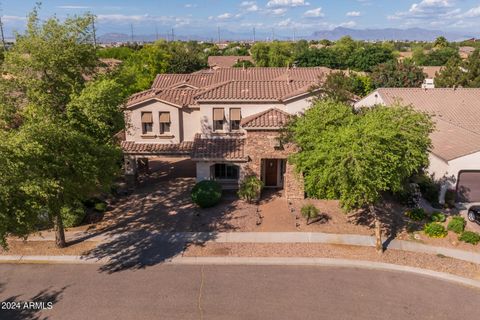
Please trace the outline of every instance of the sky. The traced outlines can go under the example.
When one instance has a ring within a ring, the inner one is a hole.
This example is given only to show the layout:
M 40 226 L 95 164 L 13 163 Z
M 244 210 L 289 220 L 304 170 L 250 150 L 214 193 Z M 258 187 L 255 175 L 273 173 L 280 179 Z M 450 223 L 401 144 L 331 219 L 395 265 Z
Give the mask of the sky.
M 447 31 L 468 31 L 477 30 L 480 26 L 480 0 L 256 0 L 169 0 L 150 1 L 144 0 L 89 0 L 85 1 L 69 0 L 43 0 L 39 16 L 45 18 L 55 15 L 61 19 L 71 15 L 91 12 L 97 16 L 98 33 L 130 33 L 132 26 L 135 34 L 154 34 L 158 32 L 162 36 L 174 28 L 176 34 L 211 36 L 216 36 L 218 28 L 225 34 L 229 31 L 237 33 L 251 33 L 254 27 L 258 33 L 274 32 L 279 35 L 288 35 L 294 32 L 299 35 L 308 35 L 315 31 L 332 29 L 340 26 L 359 29 L 392 27 L 399 28 L 419 27 Z M 7 36 L 11 36 L 14 32 L 23 30 L 27 14 L 34 6 L 36 1 L 24 0 L 0 0 L 2 19 Z

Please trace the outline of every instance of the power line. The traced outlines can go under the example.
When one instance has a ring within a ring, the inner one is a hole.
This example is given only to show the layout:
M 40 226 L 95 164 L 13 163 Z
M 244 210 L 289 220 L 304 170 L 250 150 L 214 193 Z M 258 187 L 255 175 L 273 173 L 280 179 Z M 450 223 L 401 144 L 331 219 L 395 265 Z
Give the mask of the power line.
M 134 40 L 133 25 L 131 22 L 130 26 L 131 32 L 131 41 L 133 44 Z
M 253 40 L 254 44 L 256 40 L 256 34 L 255 27 L 253 27 Z

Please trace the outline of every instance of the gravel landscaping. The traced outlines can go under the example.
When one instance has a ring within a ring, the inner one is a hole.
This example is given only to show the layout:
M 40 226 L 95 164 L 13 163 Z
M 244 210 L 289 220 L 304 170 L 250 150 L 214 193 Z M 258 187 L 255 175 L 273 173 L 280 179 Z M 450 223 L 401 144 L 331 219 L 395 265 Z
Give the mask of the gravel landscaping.
M 8 241 L 9 249 L 7 250 L 0 248 L 0 255 L 82 255 L 92 249 L 96 247 L 98 243 L 93 241 L 85 241 L 70 245 L 65 248 L 61 249 L 57 248 L 54 241 L 30 241 L 26 242 L 22 241 Z
M 480 265 L 450 258 L 436 255 L 416 253 L 394 250 L 387 250 L 381 255 L 377 254 L 373 248 L 369 247 L 363 247 L 339 245 L 313 244 L 302 244 L 298 243 L 286 244 L 264 244 L 242 243 L 232 243 L 228 244 L 211 242 L 201 245 L 190 245 L 182 255 L 187 257 L 206 256 L 256 257 L 311 257 L 334 258 L 363 260 L 396 264 L 428 269 L 436 271 L 449 273 L 474 279 L 480 280 Z

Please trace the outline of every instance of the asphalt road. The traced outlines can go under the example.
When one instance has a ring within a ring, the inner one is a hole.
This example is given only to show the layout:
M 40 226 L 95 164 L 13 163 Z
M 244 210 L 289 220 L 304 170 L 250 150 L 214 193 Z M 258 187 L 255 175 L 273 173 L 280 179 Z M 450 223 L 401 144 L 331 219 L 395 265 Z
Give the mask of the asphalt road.
M 53 309 L 40 311 L 32 309 L 12 310 L 0 310 L 0 319 L 74 319 L 266 319 L 463 319 L 480 319 L 480 290 L 409 273 L 370 270 L 351 268 L 276 266 L 200 266 L 158 265 L 144 269 L 123 271 L 110 274 L 99 272 L 97 265 L 28 265 L 0 264 L 0 301 L 22 301 L 53 302 Z

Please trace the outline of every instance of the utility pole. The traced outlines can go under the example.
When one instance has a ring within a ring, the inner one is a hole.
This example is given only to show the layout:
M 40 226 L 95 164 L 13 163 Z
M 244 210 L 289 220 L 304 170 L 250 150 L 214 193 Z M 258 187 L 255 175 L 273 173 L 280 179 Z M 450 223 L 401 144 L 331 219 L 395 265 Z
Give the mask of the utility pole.
M 216 43 L 220 44 L 220 28 L 221 27 L 217 26 L 217 30 L 218 42 Z
M 296 40 L 296 30 L 294 27 L 293 34 L 293 42 L 297 41 Z
M 155 22 L 155 27 L 156 39 L 158 42 L 159 37 L 158 28 L 157 22 Z
M 133 25 L 131 22 L 130 26 L 131 32 L 131 41 L 133 44 L 134 40 Z
M 176 41 L 175 40 L 174 30 L 172 27 L 171 32 L 172 38 L 172 42 Z
M 275 39 L 275 37 L 274 28 L 272 28 L 272 43 Z
M 256 36 L 255 27 L 253 27 L 253 42 L 254 44 L 256 40 Z
M 2 8 L 2 4 L 0 1 L 0 34 L 3 47 L 4 51 L 8 50 L 7 49 L 7 48 L 4 35 L 3 23 L 1 17 L 2 19 L 3 12 Z
M 95 24 L 95 17 L 96 16 L 92 15 L 92 26 L 94 47 L 95 50 L 97 47 L 96 31 Z

